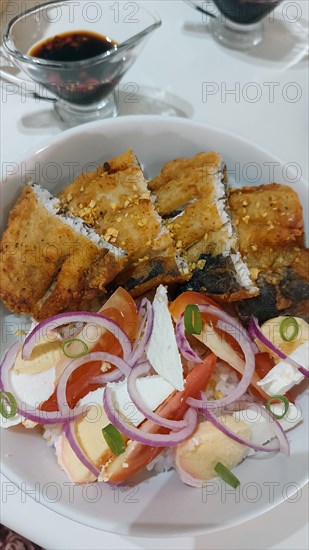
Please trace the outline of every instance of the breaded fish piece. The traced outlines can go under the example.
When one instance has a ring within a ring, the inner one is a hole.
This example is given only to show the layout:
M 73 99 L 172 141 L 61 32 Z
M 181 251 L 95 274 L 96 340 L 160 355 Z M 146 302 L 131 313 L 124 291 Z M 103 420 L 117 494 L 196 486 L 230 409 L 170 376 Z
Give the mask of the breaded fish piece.
M 189 159 L 176 159 L 164 165 L 159 175 L 148 184 L 155 198 L 155 206 L 160 215 L 164 216 L 166 226 L 174 239 L 178 255 L 189 264 L 190 280 L 180 290 L 190 290 L 201 291 L 210 294 L 223 301 L 233 301 L 250 297 L 258 292 L 251 279 L 249 271 L 242 259 L 238 250 L 237 235 L 231 222 L 227 199 L 227 189 L 224 164 L 221 156 L 214 152 L 202 152 Z
M 157 214 L 141 168 L 134 152 L 130 150 L 125 153 L 106 162 L 94 172 L 82 174 L 59 194 L 60 200 L 67 205 L 71 213 L 82 218 L 99 234 L 110 243 L 123 248 L 128 255 L 128 260 L 125 270 L 115 279 L 115 285 L 121 285 L 128 289 L 135 296 L 155 287 L 162 282 L 167 283 L 171 278 L 175 281 L 185 279 L 181 264 L 177 259 L 174 243 L 167 229 L 163 226 L 161 217 Z
M 66 310 L 82 309 L 92 299 L 105 293 L 105 287 L 124 266 L 126 259 L 125 253 L 102 239 L 80 219 L 67 213 L 59 201 L 39 185 L 26 185 L 10 214 L 7 228 L 3 235 L 0 248 L 1 256 L 0 279 L 0 297 L 11 311 L 31 314 L 35 319 L 39 320 Z
M 243 321 L 248 322 L 251 315 L 255 315 L 261 322 L 281 314 L 308 317 L 309 289 L 309 251 L 304 248 L 304 230 L 302 208 L 297 193 L 287 186 L 275 183 L 265 185 L 231 190 L 229 201 L 232 218 L 238 230 L 240 251 L 250 270 L 252 278 L 256 283 L 260 291 L 259 296 L 237 305 L 238 312 Z
M 244 258 L 259 250 L 259 259 L 265 247 L 281 248 L 289 245 L 304 246 L 304 231 L 302 209 L 297 193 L 289 187 L 281 184 L 272 183 L 255 187 L 244 187 L 240 189 L 231 189 L 229 197 L 229 203 L 233 221 L 237 228 L 239 239 L 239 248 Z

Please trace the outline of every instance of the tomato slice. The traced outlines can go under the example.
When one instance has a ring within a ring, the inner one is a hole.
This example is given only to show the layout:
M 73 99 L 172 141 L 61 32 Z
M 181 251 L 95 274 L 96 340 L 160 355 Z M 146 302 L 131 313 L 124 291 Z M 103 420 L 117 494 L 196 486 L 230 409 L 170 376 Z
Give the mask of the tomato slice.
M 113 320 L 125 331 L 132 343 L 135 338 L 138 326 L 138 315 L 136 305 L 134 300 L 127 291 L 119 287 L 101 308 L 99 312 Z M 92 379 L 102 373 L 101 368 L 101 362 L 95 361 L 83 365 L 74 371 L 68 382 L 66 395 L 70 408 L 75 407 L 78 401 L 88 393 L 96 389 L 101 386 L 90 382 Z M 116 337 L 107 330 L 102 335 L 99 340 L 89 351 L 105 351 L 121 357 L 122 349 Z M 53 411 L 57 410 L 57 406 L 56 389 L 53 394 L 40 408 L 47 411 Z
M 201 305 L 206 304 L 213 305 L 222 309 L 215 301 L 201 293 L 190 291 L 188 291 L 183 293 L 179 296 L 170 304 L 169 308 L 175 322 L 177 322 L 187 305 L 192 304 Z M 267 352 L 262 353 L 258 353 L 255 357 L 255 370 L 250 387 L 251 390 L 254 395 L 265 402 L 269 397 L 257 383 L 262 378 L 272 369 L 275 363 Z M 241 348 L 236 339 L 230 335 L 216 327 L 216 331 L 220 336 L 224 340 L 230 345 L 233 350 L 237 352 L 242 359 L 245 359 Z M 208 323 L 217 319 L 209 314 L 202 314 L 203 320 Z M 293 397 L 289 391 L 286 395 L 290 402 L 294 402 Z M 243 370 L 239 369 L 238 373 L 243 374 Z
M 255 355 L 255 370 L 258 375 L 261 379 L 265 377 L 268 373 L 274 366 L 275 364 L 274 360 L 270 355 L 269 353 L 265 352 L 260 352 Z
M 121 287 L 119 287 L 111 296 L 103 306 L 100 311 L 117 322 L 130 338 L 131 342 L 133 342 L 135 338 L 138 326 L 138 316 L 136 304 L 133 298 L 126 290 Z M 110 314 L 106 314 L 110 309 L 115 310 Z
M 169 309 L 173 318 L 176 323 L 184 311 L 187 305 L 195 304 L 198 305 L 211 305 L 217 307 L 222 310 L 223 308 L 212 299 L 205 295 L 201 293 L 192 291 L 186 291 L 180 295 L 169 305 Z M 218 328 L 216 328 L 216 332 L 218 332 L 221 338 L 225 339 L 232 348 L 243 357 L 242 353 L 241 348 L 236 340 L 231 336 Z M 213 315 L 205 313 L 202 313 L 202 318 L 205 323 L 217 322 L 217 318 Z
M 199 391 L 207 385 L 209 381 L 217 360 L 216 355 L 212 354 L 205 358 L 204 362 L 195 366 L 186 377 L 185 390 L 181 392 L 176 390 L 156 411 L 161 416 L 172 420 L 178 420 L 182 419 L 188 407 L 186 401 L 189 396 L 194 397 L 198 397 Z M 105 470 L 106 474 L 110 476 L 108 481 L 117 483 L 125 481 L 147 466 L 162 450 L 162 448 L 147 446 L 135 441 L 131 441 L 127 447 L 126 451 L 106 466 Z M 146 420 L 141 426 L 142 430 L 148 433 L 169 433 L 169 430 L 150 421 Z
M 182 314 L 185 310 L 187 305 L 210 305 L 221 308 L 215 301 L 201 293 L 192 291 L 186 291 L 179 295 L 174 301 L 170 303 L 169 308 L 171 314 L 175 322 L 177 322 Z

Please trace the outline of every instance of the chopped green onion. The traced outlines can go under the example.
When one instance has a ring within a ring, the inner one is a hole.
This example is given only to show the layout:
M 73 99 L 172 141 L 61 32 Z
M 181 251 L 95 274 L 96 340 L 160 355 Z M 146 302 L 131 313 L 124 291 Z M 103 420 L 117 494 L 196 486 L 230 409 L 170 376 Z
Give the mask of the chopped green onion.
M 118 430 L 114 425 L 110 423 L 110 424 L 103 428 L 102 431 L 103 436 L 107 444 L 114 455 L 117 456 L 125 452 L 125 443 L 123 438 L 121 434 Z
M 86 343 L 79 339 L 70 339 L 72 340 L 67 340 L 62 343 L 62 349 L 65 355 L 69 358 L 75 359 L 87 354 L 88 350 L 88 347 Z M 73 344 L 73 350 L 70 351 L 70 348 Z
M 215 465 L 214 469 L 216 472 L 222 479 L 224 481 L 235 489 L 240 485 L 240 482 L 238 478 L 226 467 L 220 462 L 217 462 L 216 467 Z
M 15 398 L 12 393 L 3 391 L 1 391 L 0 394 L 0 412 L 2 416 L 6 419 L 14 418 L 17 412 L 17 404 Z
M 270 411 L 277 420 L 279 420 L 283 418 L 287 413 L 290 405 L 289 401 L 286 396 L 280 395 L 274 395 L 264 403 L 266 409 Z M 284 411 L 282 415 L 278 415 L 273 412 L 271 408 L 271 405 L 275 403 L 272 402 L 279 400 L 284 403 Z
M 289 342 L 295 339 L 298 335 L 299 331 L 299 327 L 298 323 L 294 317 L 286 317 L 280 324 L 279 329 L 280 335 L 282 339 L 283 340 Z M 289 330 L 292 326 L 293 330 L 291 334 Z
M 197 305 L 191 304 L 192 305 L 187 305 L 184 314 L 184 322 L 185 330 L 190 333 L 193 334 L 201 334 L 202 330 L 202 319 L 201 314 Z

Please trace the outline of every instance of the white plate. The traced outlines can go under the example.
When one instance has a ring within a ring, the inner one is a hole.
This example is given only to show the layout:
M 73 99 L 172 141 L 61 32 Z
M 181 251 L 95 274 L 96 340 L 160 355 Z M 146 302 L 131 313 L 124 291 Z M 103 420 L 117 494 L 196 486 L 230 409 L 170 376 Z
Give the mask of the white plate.
M 182 485 L 175 473 L 171 472 L 147 478 L 137 486 L 117 487 L 112 488 L 103 484 L 84 486 L 73 486 L 59 468 L 53 451 L 37 433 L 18 428 L 1 431 L 1 457 L 3 474 L 27 492 L 31 492 L 38 502 L 66 517 L 95 528 L 124 535 L 143 536 L 176 536 L 202 534 L 240 524 L 265 512 L 287 498 L 292 498 L 306 482 L 308 474 L 308 390 L 299 399 L 305 421 L 289 434 L 291 445 L 291 457 L 279 456 L 247 459 L 234 471 L 242 483 L 236 491 L 216 479 L 201 490 Z M 304 209 L 304 218 L 308 221 L 308 186 L 294 170 L 294 166 L 286 165 L 267 152 L 233 134 L 185 119 L 144 116 L 136 117 L 131 116 L 99 122 L 72 129 L 50 140 L 22 160 L 12 175 L 4 179 L 1 189 L 4 223 L 25 179 L 30 176 L 53 191 L 73 179 L 76 173 L 88 169 L 130 148 L 134 149 L 149 178 L 157 173 L 165 161 L 184 156 L 189 156 L 203 150 L 215 150 L 221 153 L 227 164 L 230 179 L 237 185 L 253 185 L 275 181 L 288 184 L 298 192 Z

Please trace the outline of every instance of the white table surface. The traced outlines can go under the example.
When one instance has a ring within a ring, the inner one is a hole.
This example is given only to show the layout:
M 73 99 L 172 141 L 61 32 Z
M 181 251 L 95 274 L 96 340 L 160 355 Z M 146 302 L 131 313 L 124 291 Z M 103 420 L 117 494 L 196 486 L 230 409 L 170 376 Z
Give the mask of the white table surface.
M 162 27 L 153 35 L 136 63 L 124 77 L 119 96 L 119 114 L 165 114 L 185 116 L 227 129 L 246 137 L 269 150 L 286 163 L 297 163 L 301 168 L 303 176 L 308 179 L 308 0 L 285 1 L 277 9 L 273 20 L 266 20 L 264 43 L 249 53 L 232 52 L 216 44 L 209 34 L 202 15 L 178 0 L 146 1 L 160 14 L 163 22 Z M 286 502 L 262 516 L 240 526 L 202 537 L 174 539 L 145 539 L 131 538 L 105 533 L 75 523 L 52 512 L 28 497 L 25 504 L 18 492 L 4 503 L 1 498 L 1 522 L 48 549 L 162 549 L 166 548 L 189 549 L 307 549 L 309 545 L 308 534 L 308 485 L 297 502 Z M 63 130 L 55 118 L 50 104 L 19 95 L 10 87 L 3 85 L 1 92 L 1 158 L 2 168 L 16 161 L 29 149 Z M 127 103 L 128 92 L 134 92 L 135 103 Z

